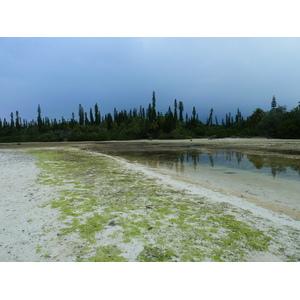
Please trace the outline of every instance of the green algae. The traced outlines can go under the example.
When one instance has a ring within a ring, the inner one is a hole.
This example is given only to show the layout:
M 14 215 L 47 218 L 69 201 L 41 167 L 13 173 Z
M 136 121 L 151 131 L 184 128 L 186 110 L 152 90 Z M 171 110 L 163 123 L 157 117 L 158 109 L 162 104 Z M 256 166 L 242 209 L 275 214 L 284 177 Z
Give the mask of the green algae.
M 151 246 L 146 246 L 140 253 L 138 257 L 138 260 L 141 262 L 162 262 L 171 261 L 172 259 L 175 255 L 175 253 L 172 249 L 168 248 L 160 248 L 156 246 L 150 245 Z
M 123 252 L 115 245 L 107 245 L 109 246 L 105 246 L 97 247 L 96 252 L 96 254 L 88 259 L 89 262 L 124 262 L 128 261 L 127 259 L 120 255 Z
M 267 251 L 274 239 L 269 234 L 252 228 L 244 222 L 238 221 L 234 215 L 230 213 L 230 206 L 209 203 L 205 198 L 192 195 L 188 195 L 183 191 L 175 191 L 171 188 L 162 186 L 154 180 L 127 169 L 117 161 L 109 157 L 67 148 L 34 150 L 29 152 L 38 158 L 37 164 L 42 170 L 36 182 L 58 188 L 55 196 L 49 200 L 48 204 L 51 208 L 59 211 L 60 215 L 58 220 L 61 224 L 58 234 L 58 240 L 73 235 L 83 242 L 84 246 L 77 255 L 76 261 L 126 261 L 116 245 L 127 244 L 134 240 L 141 242 L 144 246 L 144 250 L 135 259 L 139 261 L 243 261 L 246 251 Z M 105 243 L 110 244 L 103 247 L 101 238 L 107 233 Z
M 94 213 L 94 215 L 90 217 L 87 217 L 84 221 L 79 219 L 80 218 L 73 218 L 71 222 L 67 223 L 68 227 L 65 227 L 61 229 L 61 231 L 60 235 L 67 235 L 75 232 L 83 239 L 93 244 L 96 242 L 95 239 L 95 234 L 103 230 L 108 220 L 108 218 L 104 216 L 99 215 L 98 213 Z

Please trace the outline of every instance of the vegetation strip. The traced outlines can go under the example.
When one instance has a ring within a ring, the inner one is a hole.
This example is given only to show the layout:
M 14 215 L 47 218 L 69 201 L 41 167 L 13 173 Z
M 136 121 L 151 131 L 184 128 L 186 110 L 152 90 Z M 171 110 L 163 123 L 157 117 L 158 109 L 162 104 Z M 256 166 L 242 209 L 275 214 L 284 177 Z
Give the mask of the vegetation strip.
M 128 169 L 120 162 L 107 156 L 69 148 L 54 148 L 29 150 L 37 157 L 37 165 L 41 168 L 41 172 L 37 180 L 39 184 L 51 185 L 57 192 L 54 197 L 49 199 L 48 205 L 60 212 L 60 216 L 52 230 L 57 230 L 57 238 L 53 242 L 70 248 L 70 258 L 77 261 L 243 261 L 247 253 L 254 251 L 270 251 L 271 248 L 283 252 L 285 251 L 285 245 L 280 245 L 276 238 L 278 231 L 274 230 L 263 231 L 256 228 L 255 224 L 245 220 L 253 220 L 253 215 L 242 221 L 235 214 L 247 214 L 227 204 L 213 204 L 207 199 L 165 186 L 139 172 Z M 53 258 L 46 248 L 39 247 L 36 251 L 43 254 L 51 260 L 60 260 L 59 255 Z M 297 260 L 300 256 L 300 251 L 298 257 L 290 256 L 289 261 Z
M 82 105 L 78 105 L 78 120 L 73 112 L 70 119 L 55 119 L 51 120 L 47 117 L 42 117 L 42 111 L 39 104 L 37 119 L 30 121 L 21 118 L 18 110 L 14 115 L 11 111 L 10 122 L 0 118 L 0 142 L 25 142 L 42 141 L 46 142 L 65 141 L 95 141 L 149 139 L 189 139 L 203 137 L 217 138 L 230 137 L 246 137 L 261 136 L 277 138 L 294 139 L 300 138 L 300 104 L 288 112 L 286 106 L 278 105 L 273 95 L 270 111 L 264 111 L 260 108 L 256 108 L 251 115 L 244 119 L 238 107 L 236 114 L 228 113 L 219 120 L 212 107 L 205 123 L 200 121 L 195 106 L 190 115 L 184 111 L 184 105 L 182 101 L 174 100 L 173 110 L 170 105 L 165 114 L 156 110 L 156 96 L 153 90 L 152 101 L 146 109 L 141 105 L 139 109 L 135 108 L 128 111 L 124 110 L 118 111 L 115 107 L 113 114 L 109 113 L 102 116 L 97 102 L 94 107 L 89 109 L 89 115 Z

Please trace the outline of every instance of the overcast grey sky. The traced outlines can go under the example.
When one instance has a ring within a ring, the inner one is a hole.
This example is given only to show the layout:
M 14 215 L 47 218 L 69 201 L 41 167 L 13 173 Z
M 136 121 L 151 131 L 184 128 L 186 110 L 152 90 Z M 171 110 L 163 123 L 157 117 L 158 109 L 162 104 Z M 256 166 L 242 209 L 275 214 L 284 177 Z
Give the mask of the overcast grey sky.
M 42 110 L 42 117 L 69 119 L 73 111 L 77 117 L 79 103 L 87 111 L 97 103 L 102 114 L 113 112 L 114 106 L 118 110 L 145 107 L 151 102 L 152 91 L 156 91 L 157 109 L 164 113 L 170 105 L 173 109 L 174 98 L 183 102 L 186 112 L 190 114 L 194 105 L 200 117 L 204 121 L 212 107 L 220 121 L 227 111 L 235 114 L 238 106 L 244 117 L 248 116 L 258 107 L 268 111 L 274 94 L 279 105 L 286 105 L 289 110 L 296 107 L 300 98 L 300 38 L 214 38 L 201 37 L 197 38 L 108 38 L 104 37 L 94 38 L 46 38 L 0 38 L 0 118 L 10 120 L 10 113 L 18 110 L 21 117 L 29 120 L 36 119 L 38 103 Z

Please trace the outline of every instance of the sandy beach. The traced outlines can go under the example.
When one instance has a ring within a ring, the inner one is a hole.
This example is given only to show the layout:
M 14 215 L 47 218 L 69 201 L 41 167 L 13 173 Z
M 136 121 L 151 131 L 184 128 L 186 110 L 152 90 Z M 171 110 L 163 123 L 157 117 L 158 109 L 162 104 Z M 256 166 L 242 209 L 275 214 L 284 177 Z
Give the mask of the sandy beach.
M 47 144 L 42 148 L 41 144 L 31 145 L 1 145 L 0 150 L 0 217 L 1 221 L 0 234 L 0 262 L 43 261 L 108 261 L 151 261 L 158 258 L 162 261 L 300 261 L 300 222 L 290 215 L 263 207 L 242 197 L 211 188 L 207 184 L 202 186 L 147 167 L 105 154 L 105 149 L 110 143 L 102 143 L 103 153 L 90 152 L 95 144 L 91 143 Z M 183 143 L 204 143 L 210 146 L 222 143 L 223 147 L 238 147 L 251 152 L 277 148 L 273 155 L 287 155 L 299 159 L 299 141 L 282 142 L 267 140 L 255 140 L 239 141 L 227 139 L 222 141 L 211 140 L 199 141 L 179 141 Z M 130 145 L 142 143 L 153 146 L 162 144 L 171 146 L 174 141 L 134 141 Z M 189 240 L 179 238 L 190 234 Z M 244 228 L 241 233 L 236 228 Z

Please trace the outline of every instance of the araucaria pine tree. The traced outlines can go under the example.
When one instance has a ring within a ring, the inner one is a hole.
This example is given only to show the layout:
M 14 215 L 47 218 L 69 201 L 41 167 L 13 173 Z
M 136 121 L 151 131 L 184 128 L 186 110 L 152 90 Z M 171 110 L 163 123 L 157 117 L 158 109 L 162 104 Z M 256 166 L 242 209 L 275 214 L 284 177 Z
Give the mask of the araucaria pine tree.
M 273 96 L 271 104 L 271 110 L 275 109 L 277 105 L 276 99 L 274 95 Z

